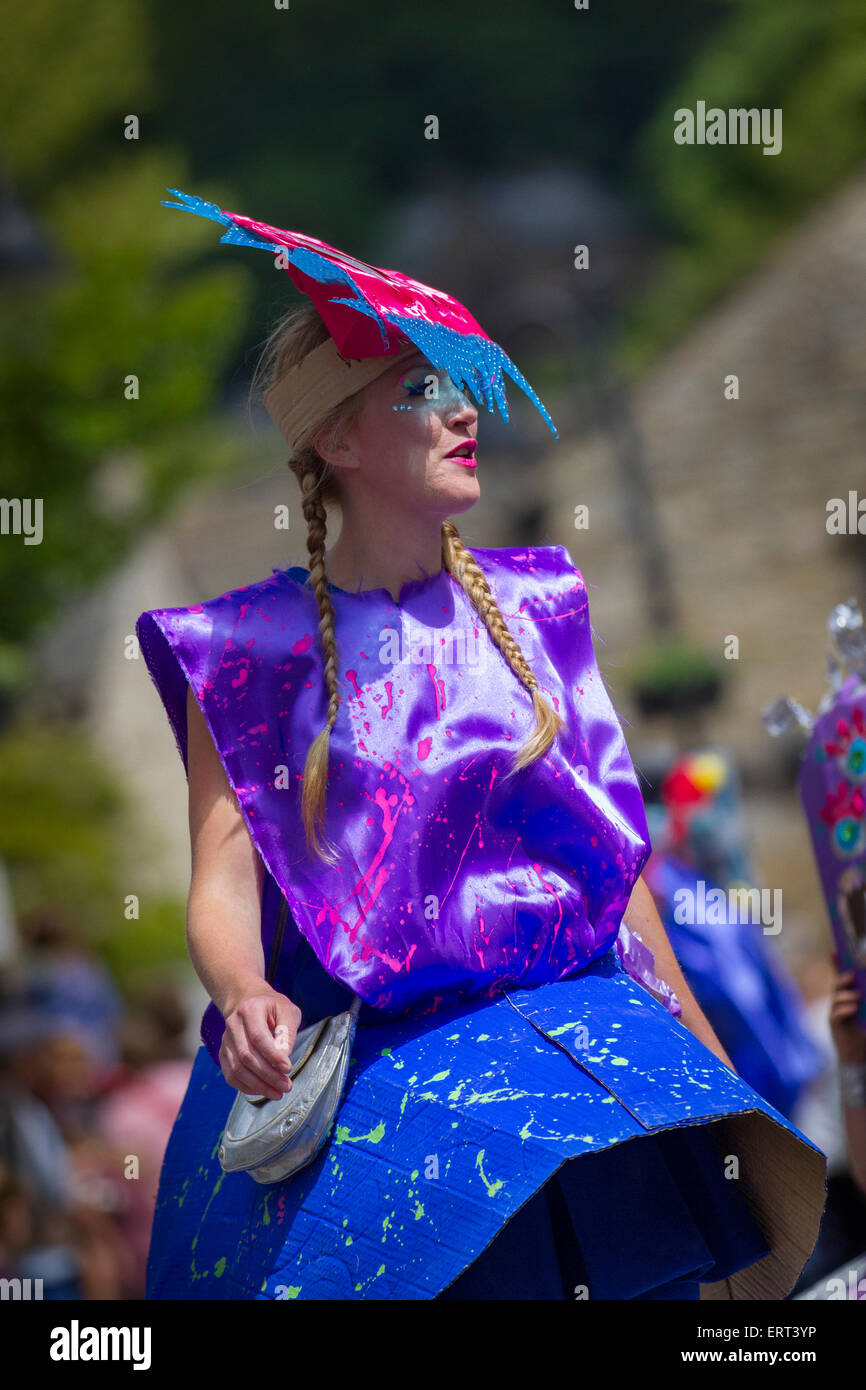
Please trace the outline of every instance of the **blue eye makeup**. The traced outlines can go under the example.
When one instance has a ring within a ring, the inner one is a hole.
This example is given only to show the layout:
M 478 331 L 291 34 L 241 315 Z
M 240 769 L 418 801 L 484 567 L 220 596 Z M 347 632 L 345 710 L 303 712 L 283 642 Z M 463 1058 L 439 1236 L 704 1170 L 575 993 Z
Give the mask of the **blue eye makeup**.
M 407 394 L 411 396 L 426 396 L 428 373 L 423 370 L 412 373 L 408 373 L 401 383 Z
M 417 368 L 407 373 L 399 382 L 399 392 L 409 399 L 391 407 L 396 411 L 428 408 L 435 411 L 463 409 L 468 404 L 473 404 L 468 392 L 457 387 L 449 374 L 445 371 L 438 373 L 430 366 Z

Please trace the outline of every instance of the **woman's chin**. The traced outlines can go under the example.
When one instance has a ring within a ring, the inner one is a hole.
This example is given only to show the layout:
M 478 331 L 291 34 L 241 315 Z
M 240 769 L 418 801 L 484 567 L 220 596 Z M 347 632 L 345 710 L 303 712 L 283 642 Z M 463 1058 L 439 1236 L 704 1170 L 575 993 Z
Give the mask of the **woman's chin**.
M 447 486 L 440 487 L 439 491 L 450 512 L 458 512 L 467 510 L 480 499 L 480 484 L 476 475 L 467 470 L 467 476 L 449 480 Z

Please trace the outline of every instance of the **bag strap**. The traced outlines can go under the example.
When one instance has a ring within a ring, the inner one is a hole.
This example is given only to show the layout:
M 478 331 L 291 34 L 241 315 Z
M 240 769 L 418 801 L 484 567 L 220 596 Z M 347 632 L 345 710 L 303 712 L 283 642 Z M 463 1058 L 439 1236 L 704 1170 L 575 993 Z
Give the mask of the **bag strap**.
M 266 978 L 267 984 L 272 985 L 284 938 L 286 923 L 289 913 L 289 903 L 281 892 L 281 899 Z

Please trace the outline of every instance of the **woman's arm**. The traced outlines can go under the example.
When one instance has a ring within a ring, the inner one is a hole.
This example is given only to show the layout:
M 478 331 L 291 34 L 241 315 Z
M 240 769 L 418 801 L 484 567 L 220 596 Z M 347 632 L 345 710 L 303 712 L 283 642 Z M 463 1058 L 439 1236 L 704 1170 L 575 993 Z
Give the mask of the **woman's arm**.
M 187 939 L 190 956 L 200 979 L 225 1019 L 226 1029 L 220 1053 L 220 1065 L 227 1080 L 241 1092 L 277 1099 L 290 1088 L 288 1060 L 301 1017 L 299 1008 L 266 984 L 260 922 L 264 866 L 253 845 L 198 702 L 187 687 L 189 822 L 192 857 L 192 873 L 187 912 Z
M 629 929 L 635 932 L 654 954 L 656 975 L 670 985 L 680 1002 L 682 1009 L 681 1022 L 731 1070 L 735 1070 L 731 1061 L 687 985 L 657 911 L 653 897 L 641 875 L 637 881 L 628 906 L 623 916 Z

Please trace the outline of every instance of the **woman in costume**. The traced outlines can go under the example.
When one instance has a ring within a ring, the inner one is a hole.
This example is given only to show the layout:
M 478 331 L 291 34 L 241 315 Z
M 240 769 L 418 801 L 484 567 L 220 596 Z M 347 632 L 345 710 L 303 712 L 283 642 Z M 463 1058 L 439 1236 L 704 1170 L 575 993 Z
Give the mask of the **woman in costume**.
M 684 1299 L 786 1296 L 814 1246 L 824 1200 L 824 1155 L 736 1075 L 684 982 L 640 875 L 650 851 L 644 809 L 624 737 L 595 663 L 585 582 L 563 546 L 466 550 L 450 519 L 476 502 L 477 401 L 506 414 L 504 374 L 519 384 L 554 429 L 530 384 L 457 300 L 395 272 L 367 266 L 310 237 L 268 226 L 179 193 L 177 206 L 222 223 L 226 242 L 268 249 L 312 305 L 280 326 L 269 352 L 266 406 L 286 440 L 300 490 L 310 561 L 198 605 L 142 613 L 136 631 L 189 775 L 193 870 L 188 917 L 190 955 L 212 998 L 190 1083 L 164 1161 L 147 1272 L 150 1298 L 307 1299 Z M 220 1139 L 236 1091 L 278 1099 L 290 1085 L 276 1035 L 347 1008 L 353 994 L 362 1000 L 345 1090 L 327 1143 L 311 1165 L 268 1187 L 219 1166 Z M 281 901 L 292 910 L 272 984 L 264 979 Z M 340 539 L 326 550 L 327 503 L 342 510 Z

